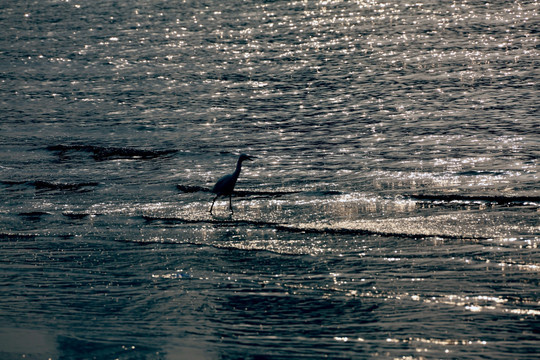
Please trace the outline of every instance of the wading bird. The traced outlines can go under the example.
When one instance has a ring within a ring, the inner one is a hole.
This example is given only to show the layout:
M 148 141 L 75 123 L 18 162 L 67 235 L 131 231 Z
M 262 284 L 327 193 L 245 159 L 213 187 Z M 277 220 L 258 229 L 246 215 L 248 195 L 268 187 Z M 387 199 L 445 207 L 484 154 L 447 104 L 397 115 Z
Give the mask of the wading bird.
M 216 194 L 215 199 L 214 197 L 210 210 L 211 214 L 213 207 L 216 200 L 219 196 L 229 196 L 229 206 L 231 213 L 233 213 L 232 202 L 231 197 L 236 183 L 238 178 L 241 171 L 242 162 L 245 160 L 253 160 L 254 157 L 244 154 L 240 154 L 235 171 L 231 174 L 226 175 L 219 179 L 211 191 Z

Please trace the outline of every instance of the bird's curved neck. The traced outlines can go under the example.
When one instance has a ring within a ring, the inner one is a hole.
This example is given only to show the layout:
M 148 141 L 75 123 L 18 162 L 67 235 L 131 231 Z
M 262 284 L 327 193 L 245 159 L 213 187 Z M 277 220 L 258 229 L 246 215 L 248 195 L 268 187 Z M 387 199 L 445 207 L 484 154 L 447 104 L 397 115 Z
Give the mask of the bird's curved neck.
M 238 177 L 241 171 L 242 163 L 243 162 L 239 159 L 237 163 L 236 169 L 234 173 L 235 177 Z

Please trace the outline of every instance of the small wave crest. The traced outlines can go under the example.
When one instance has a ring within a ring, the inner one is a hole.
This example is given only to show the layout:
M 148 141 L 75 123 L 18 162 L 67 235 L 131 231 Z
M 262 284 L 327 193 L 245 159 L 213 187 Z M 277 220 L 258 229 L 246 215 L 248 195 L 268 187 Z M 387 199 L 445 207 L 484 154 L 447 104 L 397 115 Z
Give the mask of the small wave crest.
M 432 223 L 427 225 L 424 218 L 389 219 L 379 220 L 365 220 L 334 222 L 325 223 L 321 222 L 305 223 L 293 223 L 271 222 L 262 220 L 240 219 L 197 218 L 166 217 L 146 215 L 141 215 L 148 222 L 160 222 L 166 224 L 209 224 L 221 227 L 246 226 L 254 226 L 260 228 L 267 228 L 279 231 L 295 233 L 332 234 L 343 235 L 376 235 L 388 237 L 427 238 L 434 237 L 438 238 L 459 239 L 474 239 L 479 240 L 491 238 L 490 237 L 475 233 L 462 231 L 459 227 L 445 227 L 440 224 L 440 220 L 432 219 Z
M 92 214 L 86 213 L 65 212 L 64 213 L 63 211 L 62 215 L 70 219 L 78 220 L 83 219 L 87 217 L 92 216 Z
M 531 196 L 491 195 L 472 195 L 450 194 L 411 194 L 405 196 L 413 200 L 435 203 L 449 203 L 453 202 L 460 203 L 486 203 L 500 205 L 513 205 L 536 204 L 540 204 L 540 196 Z
M 100 184 L 97 182 L 91 182 L 69 183 L 65 183 L 51 182 L 39 180 L 30 182 L 28 183 L 33 186 L 37 189 L 48 190 L 73 191 L 77 191 L 86 190 L 85 188 L 98 186 Z
M 36 234 L 19 233 L 5 232 L 0 232 L 0 239 L 3 240 L 9 240 L 7 241 L 13 240 L 17 241 L 22 240 L 35 240 L 37 236 Z
M 240 219 L 236 220 L 232 219 L 204 218 L 189 218 L 169 217 L 165 217 L 146 215 L 142 215 L 142 218 L 149 222 L 161 222 L 171 224 L 188 224 L 203 223 L 212 224 L 220 226 L 233 226 L 252 225 L 261 227 L 265 227 L 278 226 L 278 223 L 263 221 L 244 219 Z
M 260 197 L 277 197 L 292 194 L 298 193 L 300 191 L 281 191 L 277 190 L 273 191 L 272 190 L 268 191 L 248 190 L 235 190 L 233 194 L 234 196 L 239 197 L 259 196 Z M 178 190 L 184 193 L 207 192 L 211 192 L 212 190 L 206 187 L 195 185 L 188 185 L 178 184 L 176 186 Z
M 325 223 L 306 223 L 290 225 L 286 224 L 276 226 L 277 230 L 294 232 L 322 234 L 353 235 L 373 235 L 387 237 L 410 238 L 430 238 L 453 239 L 469 239 L 480 240 L 489 238 L 478 235 L 462 233 L 457 230 L 445 229 L 441 229 L 434 227 L 426 227 L 421 226 L 419 221 L 411 223 L 408 221 L 404 222 L 397 219 L 388 219 L 381 221 L 351 221 L 323 224 Z

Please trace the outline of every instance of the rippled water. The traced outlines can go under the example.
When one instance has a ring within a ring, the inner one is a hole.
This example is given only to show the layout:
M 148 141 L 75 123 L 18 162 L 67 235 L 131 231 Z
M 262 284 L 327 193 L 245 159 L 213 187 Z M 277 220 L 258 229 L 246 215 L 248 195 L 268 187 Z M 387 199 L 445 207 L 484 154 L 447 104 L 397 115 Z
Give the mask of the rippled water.
M 536 358 L 540 348 L 539 250 L 540 226 L 538 70 L 539 66 L 538 1 L 426 1 L 418 3 L 369 1 L 29 1 L 6 1 L 0 6 L 0 110 L 0 241 L 0 357 L 4 359 L 140 358 L 157 359 L 434 358 Z M 212 186 L 220 176 L 233 171 L 239 153 L 257 156 L 254 162 L 245 162 L 233 199 L 234 213 L 228 211 L 228 199 L 219 199 L 211 216 Z

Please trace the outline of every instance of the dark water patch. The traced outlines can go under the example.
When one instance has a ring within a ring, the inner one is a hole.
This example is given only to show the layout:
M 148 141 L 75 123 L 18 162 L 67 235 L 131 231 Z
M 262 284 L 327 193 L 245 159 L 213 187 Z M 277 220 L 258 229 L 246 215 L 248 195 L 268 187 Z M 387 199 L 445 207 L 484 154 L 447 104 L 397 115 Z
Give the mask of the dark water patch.
M 86 152 L 91 153 L 93 158 L 97 161 L 100 161 L 112 159 L 150 159 L 170 155 L 179 151 L 175 149 L 160 150 L 144 149 L 140 149 L 124 147 L 107 147 L 91 145 L 63 145 L 52 145 L 47 147 L 47 150 L 56 152 L 60 155 L 64 155 L 69 152 Z
M 0 338 L 2 345 L 0 352 L 2 359 L 46 359 L 59 358 L 56 349 L 56 344 L 55 337 L 46 331 L 34 329 L 5 328 L 1 327 L 0 330 Z
M 37 190 L 48 191 L 91 191 L 87 188 L 99 186 L 99 182 L 91 182 L 69 183 L 54 182 L 42 180 L 28 181 L 0 181 L 1 184 L 11 187 L 15 186 L 24 185 L 33 187 Z
M 78 358 L 82 352 L 89 358 L 130 358 L 132 359 L 147 358 L 139 354 L 154 354 L 156 358 L 161 358 L 160 353 L 161 349 L 149 347 L 138 342 L 138 338 L 126 339 L 98 340 L 81 338 L 70 336 L 58 336 L 57 341 L 58 347 L 58 351 L 62 354 L 61 358 Z
M 50 213 L 41 211 L 31 211 L 27 212 L 22 212 L 18 213 L 18 215 L 28 221 L 38 221 L 42 219 L 42 218 L 46 216 L 51 215 Z
M 25 184 L 28 182 L 26 181 L 16 181 L 4 180 L 0 180 L 0 184 L 7 186 L 13 186 Z
M 414 194 L 405 196 L 411 199 L 436 203 L 438 202 L 445 203 L 455 202 L 474 203 L 480 203 L 478 202 L 500 205 L 521 205 L 540 204 L 540 196 L 521 196 L 487 195 L 471 195 L 449 194 Z

